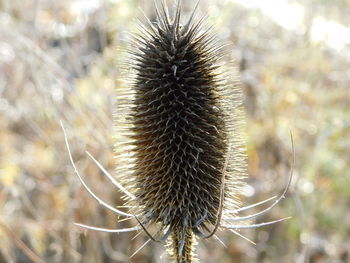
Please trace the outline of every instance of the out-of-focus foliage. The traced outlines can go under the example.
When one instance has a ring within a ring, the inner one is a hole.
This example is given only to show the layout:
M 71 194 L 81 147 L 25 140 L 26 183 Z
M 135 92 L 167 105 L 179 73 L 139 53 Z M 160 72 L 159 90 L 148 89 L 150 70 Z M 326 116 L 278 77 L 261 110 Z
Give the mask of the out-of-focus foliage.
M 143 19 L 139 6 L 149 17 L 154 17 L 153 1 L 89 0 L 59 1 L 36 0 L 2 0 L 0 6 L 0 262 L 40 262 L 38 256 L 47 262 L 167 262 L 163 247 L 151 243 L 130 260 L 129 256 L 146 240 L 143 234 L 132 240 L 133 234 L 108 234 L 82 230 L 72 223 L 79 222 L 109 228 L 130 227 L 134 222 L 117 222 L 117 217 L 97 204 L 80 185 L 70 165 L 59 122 L 64 121 L 77 165 L 87 182 L 102 199 L 115 206 L 124 205 L 120 193 L 103 177 L 101 172 L 85 154 L 85 150 L 90 151 L 112 174 L 114 169 L 112 115 L 114 102 L 113 90 L 120 85 L 121 74 L 120 66 L 124 56 L 126 32 L 135 30 L 135 18 Z M 280 193 L 287 180 L 292 157 L 290 130 L 293 134 L 296 154 L 293 183 L 286 199 L 270 213 L 258 221 L 267 221 L 287 216 L 294 217 L 285 222 L 255 230 L 240 232 L 256 242 L 255 246 L 229 232 L 221 232 L 217 235 L 226 243 L 226 249 L 215 239 L 199 243 L 198 253 L 203 262 L 349 262 L 350 224 L 350 89 L 350 29 L 349 24 L 350 2 L 346 0 L 332 1 L 271 1 L 201 0 L 200 14 L 208 14 L 209 24 L 214 24 L 220 38 L 231 44 L 239 67 L 247 114 L 247 145 L 249 161 L 248 185 L 243 204 L 249 204 Z M 184 6 L 185 13 L 194 7 L 188 0 Z

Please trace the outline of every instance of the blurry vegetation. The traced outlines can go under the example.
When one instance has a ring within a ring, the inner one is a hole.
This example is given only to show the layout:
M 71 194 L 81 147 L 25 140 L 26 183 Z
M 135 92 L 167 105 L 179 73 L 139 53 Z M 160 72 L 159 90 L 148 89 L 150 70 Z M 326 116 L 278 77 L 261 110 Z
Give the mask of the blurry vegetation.
M 85 150 L 89 150 L 110 172 L 114 170 L 112 116 L 114 99 L 113 92 L 122 77 L 118 66 L 124 55 L 126 32 L 135 30 L 135 18 L 143 19 L 139 7 L 152 18 L 153 12 L 151 1 L 91 0 L 57 1 L 39 0 L 1 0 L 0 5 L 0 257 L 0 262 L 31 262 L 29 252 L 33 252 L 47 262 L 166 262 L 163 246 L 151 243 L 130 260 L 129 256 L 145 241 L 143 233 L 133 240 L 133 234 L 108 234 L 82 230 L 72 224 L 78 222 L 109 228 L 132 226 L 133 222 L 118 223 L 115 215 L 99 206 L 80 185 L 70 165 L 58 120 L 63 120 L 67 128 L 75 160 L 83 176 L 102 199 L 116 206 L 123 204 L 120 193 L 104 179 L 101 173 L 85 155 Z M 291 161 L 290 129 L 294 137 L 296 156 L 293 185 L 286 199 L 270 213 L 259 220 L 266 221 L 292 215 L 291 220 L 256 230 L 240 232 L 256 242 L 256 247 L 229 232 L 218 233 L 227 248 L 215 240 L 200 242 L 197 250 L 202 262 L 315 262 L 350 262 L 350 94 L 349 90 L 350 76 L 350 0 L 331 0 L 279 1 L 293 6 L 293 10 L 301 10 L 301 19 L 297 25 L 289 23 L 295 18 L 287 16 L 283 19 L 283 10 L 277 10 L 278 17 L 273 15 L 273 1 L 234 1 L 201 0 L 201 14 L 207 13 L 223 41 L 231 43 L 239 67 L 247 115 L 247 145 L 249 160 L 248 185 L 243 204 L 249 204 L 278 194 L 286 183 Z M 185 11 L 191 10 L 193 4 L 186 1 Z

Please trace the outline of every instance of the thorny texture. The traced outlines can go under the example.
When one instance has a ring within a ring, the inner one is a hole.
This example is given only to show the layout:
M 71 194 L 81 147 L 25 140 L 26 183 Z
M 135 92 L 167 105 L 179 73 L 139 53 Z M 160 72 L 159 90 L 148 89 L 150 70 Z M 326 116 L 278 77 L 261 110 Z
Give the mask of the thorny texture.
M 135 37 L 135 45 L 131 51 L 132 59 L 133 82 L 120 91 L 129 99 L 130 113 L 126 126 L 126 136 L 128 143 L 123 147 L 129 147 L 130 154 L 128 160 L 131 165 L 125 168 L 123 182 L 127 181 L 126 187 L 136 196 L 135 211 L 144 225 L 156 224 L 160 226 L 158 233 L 163 233 L 159 239 L 165 240 L 171 235 L 172 245 L 171 253 L 177 262 L 193 262 L 192 249 L 193 234 L 200 237 L 207 235 L 219 221 L 221 190 L 224 184 L 225 208 L 236 208 L 236 193 L 241 184 L 240 180 L 244 172 L 244 151 L 240 147 L 240 135 L 237 128 L 240 112 L 240 98 L 231 81 L 234 76 L 225 76 L 219 63 L 222 56 L 222 47 L 215 42 L 215 37 L 210 30 L 202 31 L 203 20 L 197 23 L 192 22 L 193 14 L 185 25 L 180 24 L 180 6 L 178 5 L 173 20 L 169 18 L 165 5 L 158 13 L 158 21 Z M 117 115 L 116 127 L 123 126 L 118 122 L 121 118 Z M 117 158 L 119 149 L 117 143 Z

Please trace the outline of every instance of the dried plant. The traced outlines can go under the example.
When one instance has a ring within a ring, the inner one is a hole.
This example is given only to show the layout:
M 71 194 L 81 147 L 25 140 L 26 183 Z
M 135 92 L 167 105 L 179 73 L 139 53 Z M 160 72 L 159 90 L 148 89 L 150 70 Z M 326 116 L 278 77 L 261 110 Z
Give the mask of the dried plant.
M 193 245 L 196 239 L 205 239 L 215 236 L 218 229 L 227 229 L 244 238 L 237 230 L 264 226 L 287 219 L 286 218 L 264 223 L 250 224 L 250 220 L 268 212 L 283 198 L 290 184 L 291 176 L 282 195 L 248 206 L 239 208 L 239 200 L 242 190 L 246 167 L 246 158 L 242 134 L 242 105 L 241 94 L 236 84 L 236 76 L 230 65 L 222 63 L 225 57 L 224 46 L 219 44 L 211 29 L 204 29 L 204 19 L 194 22 L 196 7 L 185 24 L 181 24 L 181 7 L 178 0 L 172 19 L 164 2 L 159 9 L 156 4 L 157 22 L 153 23 L 147 19 L 148 27 L 141 25 L 141 33 L 133 36 L 134 41 L 129 52 L 131 57 L 128 77 L 130 81 L 117 91 L 117 101 L 115 119 L 117 137 L 116 148 L 116 156 L 119 162 L 116 173 L 118 182 L 88 153 L 92 159 L 117 188 L 123 192 L 128 200 L 127 205 L 132 208 L 128 213 L 110 206 L 93 193 L 83 180 L 78 171 L 71 156 L 66 133 L 65 138 L 71 161 L 77 175 L 88 192 L 102 205 L 119 215 L 128 218 L 134 218 L 138 223 L 136 227 L 121 229 L 104 229 L 78 224 L 85 228 L 110 232 L 126 232 L 142 230 L 148 235 L 149 239 L 140 249 L 150 241 L 163 242 L 167 241 L 170 254 L 177 263 L 189 263 L 195 260 Z M 273 201 L 269 207 L 257 213 L 246 216 L 238 216 L 239 212 Z

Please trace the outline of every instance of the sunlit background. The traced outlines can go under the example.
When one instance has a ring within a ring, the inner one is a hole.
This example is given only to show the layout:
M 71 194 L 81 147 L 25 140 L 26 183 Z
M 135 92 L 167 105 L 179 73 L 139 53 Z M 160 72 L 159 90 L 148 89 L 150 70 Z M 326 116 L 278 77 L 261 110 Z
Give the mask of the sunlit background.
M 122 196 L 85 154 L 88 149 L 112 174 L 115 166 L 113 155 L 113 138 L 112 121 L 113 106 L 116 102 L 112 92 L 120 85 L 121 73 L 119 66 L 125 55 L 123 51 L 127 46 L 128 32 L 135 32 L 137 19 L 143 21 L 142 9 L 149 17 L 154 18 L 153 1 L 121 0 L 0 0 L 0 262 L 12 263 L 41 262 L 89 262 L 93 263 L 118 262 L 168 262 L 163 245 L 150 243 L 133 257 L 129 258 L 147 239 L 143 233 L 133 239 L 135 233 L 111 234 L 83 230 L 73 224 L 78 222 L 106 228 L 131 227 L 135 222 L 118 222 L 116 216 L 97 204 L 85 191 L 74 174 L 67 153 L 59 120 L 65 123 L 74 158 L 81 173 L 99 197 L 114 206 L 123 205 Z M 350 263 L 350 254 L 350 25 L 350 0 L 201 0 L 198 17 L 207 13 L 208 20 L 224 43 L 229 43 L 239 68 L 247 119 L 248 184 L 243 195 L 242 204 L 247 205 L 280 194 L 287 181 L 292 157 L 290 131 L 294 138 L 296 157 L 293 182 L 286 199 L 269 213 L 258 219 L 257 223 L 292 216 L 291 220 L 254 230 L 246 230 L 239 232 L 257 244 L 252 244 L 230 232 L 221 231 L 217 234 L 226 247 L 216 240 L 200 241 L 196 249 L 201 262 L 238 263 L 249 262 Z M 185 17 L 193 9 L 195 1 L 183 1 Z

